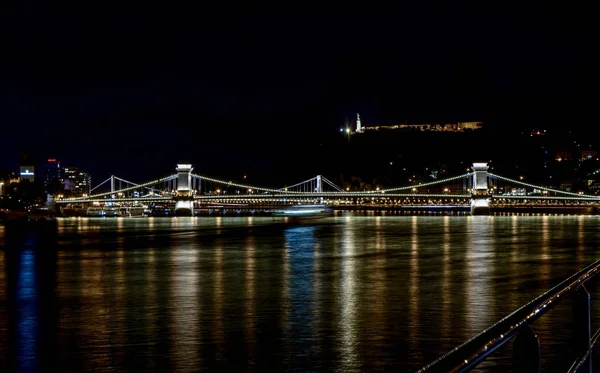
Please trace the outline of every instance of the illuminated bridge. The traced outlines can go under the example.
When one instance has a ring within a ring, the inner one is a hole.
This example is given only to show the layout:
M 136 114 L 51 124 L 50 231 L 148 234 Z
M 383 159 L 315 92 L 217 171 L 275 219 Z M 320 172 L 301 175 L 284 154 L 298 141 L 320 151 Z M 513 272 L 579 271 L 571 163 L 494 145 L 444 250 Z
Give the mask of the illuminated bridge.
M 319 175 L 293 185 L 276 189 L 242 184 L 194 174 L 192 164 L 177 164 L 177 173 L 139 184 L 118 177 L 112 176 L 92 189 L 89 196 L 56 199 L 56 204 L 60 206 L 139 206 L 153 204 L 169 205 L 177 215 L 192 215 L 195 209 L 221 205 L 254 208 L 314 203 L 328 204 L 341 208 L 435 209 L 458 210 L 485 215 L 495 212 L 555 212 L 565 210 L 593 213 L 600 209 L 600 196 L 580 194 L 531 184 L 490 173 L 486 163 L 474 163 L 471 172 L 444 179 L 419 184 L 367 191 L 344 190 L 323 176 Z M 102 187 L 110 190 L 100 193 Z

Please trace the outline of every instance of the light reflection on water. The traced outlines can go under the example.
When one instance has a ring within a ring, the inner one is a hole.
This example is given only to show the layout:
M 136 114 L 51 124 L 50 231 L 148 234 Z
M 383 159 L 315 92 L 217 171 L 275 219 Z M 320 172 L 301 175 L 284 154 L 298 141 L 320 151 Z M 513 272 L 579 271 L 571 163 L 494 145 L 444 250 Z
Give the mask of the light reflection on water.
M 357 353 L 358 346 L 356 318 L 357 320 L 359 290 L 357 286 L 356 263 L 357 259 L 357 249 L 355 245 L 354 221 L 348 218 L 346 222 L 349 228 L 344 231 L 341 250 L 340 297 L 340 316 L 338 329 L 341 333 L 340 359 L 342 363 L 341 370 L 348 372 L 356 372 L 360 371 L 360 365 Z
M 484 329 L 494 321 L 490 317 L 489 310 L 493 307 L 496 300 L 490 288 L 490 283 L 494 275 L 495 249 L 494 245 L 495 241 L 489 239 L 489 233 L 494 217 L 482 216 L 474 216 L 466 218 L 471 221 L 467 232 L 466 241 L 465 265 L 466 266 L 464 286 L 466 293 L 464 309 L 466 310 L 466 324 L 472 334 Z
M 419 286 L 420 282 L 419 269 L 419 245 L 418 222 L 418 216 L 411 217 L 410 234 L 410 256 L 408 268 L 409 273 L 408 294 L 408 326 L 409 324 L 408 336 L 409 348 L 412 353 L 410 358 L 416 360 L 422 360 L 420 344 L 421 340 L 420 336 L 419 303 Z
M 171 295 L 169 311 L 169 324 L 173 326 L 170 337 L 172 341 L 171 352 L 173 369 L 179 371 L 192 371 L 196 368 L 202 368 L 202 359 L 198 357 L 196 353 L 198 342 L 201 337 L 201 333 L 198 323 L 200 319 L 200 313 L 201 307 L 198 301 L 200 290 L 198 284 L 199 273 L 196 269 L 199 252 L 191 245 L 180 243 L 177 247 L 173 247 L 170 253 L 169 277 L 167 280 L 170 285 L 170 291 Z
M 35 256 L 33 249 L 28 247 L 20 251 L 19 266 L 16 288 L 16 301 L 18 305 L 19 311 L 16 316 L 16 327 L 17 353 L 20 371 L 34 371 L 37 367 L 38 363 L 37 359 L 36 348 L 39 330 L 38 325 L 39 321 L 37 313 L 37 306 L 38 296 L 36 283 Z
M 267 371 L 340 371 L 413 371 L 446 352 L 600 256 L 600 217 L 590 216 L 498 216 L 494 217 L 345 215 L 314 221 L 287 221 L 261 217 L 237 218 L 59 219 L 56 256 L 45 256 L 45 238 L 32 231 L 18 239 L 10 238 L 5 228 L 0 229 L 0 323 L 0 370 L 31 370 L 48 363 L 43 351 L 53 351 L 52 365 L 59 371 Z M 568 347 L 569 310 L 567 305 L 533 325 L 542 342 L 542 355 L 548 371 L 559 371 L 566 364 L 557 355 Z M 484 366 L 496 372 L 505 367 L 501 357 Z M 54 309 L 56 317 L 42 317 Z M 48 265 L 52 273 L 39 272 Z M 38 337 L 50 333 L 52 338 Z
M 4 251 L 0 250 L 0 352 L 5 352 L 0 354 L 0 367 L 8 367 L 7 355 L 9 339 L 8 336 L 8 311 L 7 307 L 8 297 L 8 279 L 7 273 L 8 269 L 6 265 L 6 256 Z M 3 232 L 3 227 L 0 227 L 0 232 Z

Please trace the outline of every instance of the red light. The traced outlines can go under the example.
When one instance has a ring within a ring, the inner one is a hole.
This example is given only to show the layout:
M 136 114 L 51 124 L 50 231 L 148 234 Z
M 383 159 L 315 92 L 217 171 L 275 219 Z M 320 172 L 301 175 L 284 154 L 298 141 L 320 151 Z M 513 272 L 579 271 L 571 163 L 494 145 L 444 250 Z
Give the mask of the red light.
M 56 163 L 57 162 L 56 159 L 48 159 L 48 162 Z

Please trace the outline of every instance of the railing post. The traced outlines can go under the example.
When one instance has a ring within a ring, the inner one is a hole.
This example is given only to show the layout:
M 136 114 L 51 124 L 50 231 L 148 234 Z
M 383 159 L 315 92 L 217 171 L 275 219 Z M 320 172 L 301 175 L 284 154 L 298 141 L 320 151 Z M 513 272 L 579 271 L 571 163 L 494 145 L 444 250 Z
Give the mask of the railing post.
M 513 352 L 514 372 L 519 373 L 540 372 L 540 345 L 537 336 L 529 324 L 516 335 L 513 347 Z
M 573 345 L 577 354 L 580 355 L 588 354 L 587 360 L 581 367 L 580 372 L 592 373 L 591 335 L 590 295 L 584 285 L 581 285 L 577 290 L 574 296 L 573 311 Z

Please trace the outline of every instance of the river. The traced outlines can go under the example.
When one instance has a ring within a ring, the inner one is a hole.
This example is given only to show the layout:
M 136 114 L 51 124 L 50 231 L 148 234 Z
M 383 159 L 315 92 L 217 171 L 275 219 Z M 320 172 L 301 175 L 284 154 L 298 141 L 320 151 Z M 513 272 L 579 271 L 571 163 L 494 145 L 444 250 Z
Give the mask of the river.
M 191 372 L 200 371 L 263 372 L 413 372 L 600 257 L 600 216 L 396 216 L 387 214 L 339 212 L 334 216 L 318 220 L 298 221 L 267 217 L 128 218 L 63 218 L 36 230 L 0 226 L 0 371 L 115 372 Z M 570 365 L 560 354 L 569 353 L 570 303 L 553 310 L 533 325 L 540 340 L 544 372 L 564 371 Z M 506 371 L 510 346 L 482 365 L 480 371 Z M 593 292 L 592 304 L 599 301 Z

